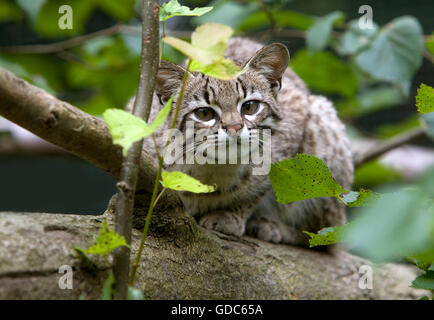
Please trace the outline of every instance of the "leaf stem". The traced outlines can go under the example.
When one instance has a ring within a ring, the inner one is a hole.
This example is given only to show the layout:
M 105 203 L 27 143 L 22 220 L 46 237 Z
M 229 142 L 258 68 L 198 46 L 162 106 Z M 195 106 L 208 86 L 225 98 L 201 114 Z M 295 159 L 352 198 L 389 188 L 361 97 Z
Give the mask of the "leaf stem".
M 347 203 L 339 196 L 341 195 L 337 195 L 336 197 L 344 206 L 348 207 Z
M 158 170 L 155 181 L 152 195 L 150 205 L 148 211 L 142 236 L 137 255 L 135 261 L 132 266 L 132 269 L 129 282 L 129 286 L 133 286 L 136 274 L 139 264 L 144 245 L 146 239 L 154 207 L 161 196 L 166 189 L 165 188 L 157 195 L 159 188 L 165 153 L 170 142 L 170 139 L 176 124 L 176 120 L 178 115 L 181 103 L 183 98 L 185 86 L 188 75 L 188 71 L 191 63 L 191 59 L 189 59 L 183 78 L 174 116 L 172 121 L 170 133 L 165 145 L 162 158 L 160 154 L 158 157 Z M 158 149 L 158 144 L 154 136 L 154 144 L 157 151 Z
M 164 50 L 164 42 L 163 40 L 166 35 L 165 34 L 165 22 L 163 19 L 162 23 L 162 27 L 161 42 L 160 58 L 160 62 L 162 59 L 162 58 Z
M 176 121 L 179 113 L 180 105 L 181 105 L 184 93 L 186 81 L 188 77 L 188 75 L 189 69 L 192 61 L 190 58 L 187 63 L 187 66 L 184 73 L 181 88 L 177 102 L 175 113 L 173 117 L 172 123 L 171 126 L 171 130 L 165 145 L 164 148 L 163 154 L 163 158 L 164 158 L 173 133 L 173 131 L 176 125 Z

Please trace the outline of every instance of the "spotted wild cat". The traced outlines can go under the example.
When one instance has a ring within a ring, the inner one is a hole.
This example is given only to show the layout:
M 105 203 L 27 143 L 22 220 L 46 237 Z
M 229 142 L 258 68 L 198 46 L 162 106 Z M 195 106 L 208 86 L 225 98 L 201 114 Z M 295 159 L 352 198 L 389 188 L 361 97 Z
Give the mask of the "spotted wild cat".
M 189 72 L 176 126 L 181 132 L 185 131 L 187 121 L 192 121 L 196 128 L 205 129 L 216 143 L 241 138 L 254 129 L 271 129 L 271 162 L 293 157 L 298 153 L 312 154 L 326 161 L 335 179 L 345 188 L 350 188 L 353 180 L 353 168 L 352 157 L 344 126 L 338 118 L 332 103 L 324 97 L 311 94 L 301 79 L 288 67 L 289 55 L 287 48 L 280 44 L 272 44 L 264 47 L 256 42 L 241 38 L 229 39 L 226 55 L 246 70 L 237 79 L 225 81 L 212 78 L 196 72 Z M 315 232 L 324 227 L 342 224 L 345 220 L 345 209 L 333 198 L 318 198 L 282 205 L 277 202 L 267 175 L 253 175 L 251 164 L 175 164 L 167 166 L 166 170 L 180 170 L 207 184 L 217 184 L 217 192 L 197 194 L 181 191 L 180 196 L 186 209 L 203 227 L 227 234 L 239 236 L 246 234 L 271 242 L 303 245 L 307 245 L 307 237 L 302 230 Z M 156 82 L 156 92 L 153 102 L 150 119 L 154 118 L 164 102 L 175 94 L 175 102 L 181 86 L 184 68 L 162 60 Z M 144 146 L 149 153 L 155 155 L 152 139 L 145 139 Z M 157 132 L 157 143 L 163 144 L 163 128 Z

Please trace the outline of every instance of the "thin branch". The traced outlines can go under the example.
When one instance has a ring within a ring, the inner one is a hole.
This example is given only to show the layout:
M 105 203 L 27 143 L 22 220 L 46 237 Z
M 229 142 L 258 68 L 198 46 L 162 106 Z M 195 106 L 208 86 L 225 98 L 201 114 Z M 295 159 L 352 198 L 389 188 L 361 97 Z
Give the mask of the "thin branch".
M 142 118 L 147 122 L 150 114 L 156 75 L 158 70 L 159 60 L 159 4 L 157 0 L 143 0 L 141 13 L 142 19 L 142 38 L 141 63 L 139 84 L 132 113 L 136 116 Z M 143 146 L 143 138 L 141 141 L 134 143 L 123 160 L 120 178 L 118 185 L 118 197 L 116 205 L 115 224 L 116 232 L 125 237 L 128 244 L 131 245 L 132 224 L 135 194 L 139 168 L 139 162 L 141 153 Z M 114 253 L 113 272 L 115 280 L 115 299 L 126 299 L 130 267 L 130 248 L 125 246 L 116 249 Z
M 141 36 L 141 28 L 121 24 L 117 24 L 108 28 L 84 35 L 75 37 L 70 39 L 48 44 L 25 45 L 9 46 L 0 46 L 0 52 L 3 53 L 26 54 L 39 54 L 56 53 L 64 51 L 68 49 L 82 45 L 96 38 L 107 36 L 111 36 L 119 34 L 128 34 L 137 36 Z M 192 31 L 173 30 L 168 33 L 172 36 L 182 38 L 190 38 Z
M 414 129 L 410 130 L 390 139 L 378 144 L 374 147 L 366 152 L 354 156 L 354 163 L 356 168 L 382 155 L 391 150 L 418 139 L 425 136 L 425 131 L 423 127 L 419 127 Z
M 67 40 L 62 41 L 49 44 L 31 45 L 26 45 L 10 46 L 0 47 L 0 52 L 7 53 L 21 53 L 38 54 L 58 52 L 63 51 L 70 48 L 81 45 L 91 40 L 96 38 L 105 36 L 109 36 L 123 32 L 125 26 L 119 25 L 118 24 L 108 28 L 84 35 L 75 37 Z

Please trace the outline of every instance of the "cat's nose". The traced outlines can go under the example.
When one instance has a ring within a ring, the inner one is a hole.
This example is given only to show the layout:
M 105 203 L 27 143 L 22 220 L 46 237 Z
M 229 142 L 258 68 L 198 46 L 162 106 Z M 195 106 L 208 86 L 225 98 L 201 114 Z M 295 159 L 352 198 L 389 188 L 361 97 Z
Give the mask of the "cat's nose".
M 236 136 L 241 129 L 243 128 L 243 124 L 237 123 L 238 124 L 234 124 L 223 126 L 223 127 L 227 132 L 229 136 Z

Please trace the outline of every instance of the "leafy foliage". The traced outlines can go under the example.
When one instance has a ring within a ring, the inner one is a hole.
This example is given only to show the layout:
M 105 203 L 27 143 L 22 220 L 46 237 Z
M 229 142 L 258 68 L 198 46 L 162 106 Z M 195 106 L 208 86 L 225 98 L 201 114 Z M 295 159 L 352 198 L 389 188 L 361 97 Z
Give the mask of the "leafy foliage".
M 324 161 L 312 155 L 304 154 L 297 154 L 295 158 L 288 159 L 272 164 L 269 176 L 273 189 L 276 194 L 278 203 L 287 203 L 319 197 L 335 197 L 349 207 L 364 206 L 371 201 L 375 199 L 377 195 L 369 190 L 362 189 L 358 192 L 346 190 L 339 185 L 333 177 L 329 169 Z M 344 193 L 348 195 L 340 196 Z
M 193 61 L 190 69 L 193 71 L 199 71 L 203 73 L 220 79 L 227 80 L 237 77 L 242 70 L 230 60 L 224 58 L 224 53 L 227 46 L 226 42 L 234 32 L 230 27 L 213 23 L 208 23 L 196 28 L 191 37 L 191 44 L 185 41 L 171 37 L 165 37 L 163 41 L 174 47 L 192 59 Z M 213 37 L 209 37 L 212 33 Z
M 313 156 L 305 154 L 297 154 L 296 157 L 278 162 L 279 163 L 272 164 L 269 176 L 270 181 L 277 196 L 277 200 L 281 203 L 287 203 L 312 198 L 334 196 L 339 197 L 339 195 L 347 191 L 338 184 L 332 176 L 325 162 Z
M 434 54 L 434 33 L 432 33 L 426 40 L 426 46 L 430 53 L 433 54 Z
M 180 191 L 186 191 L 196 193 L 205 193 L 214 192 L 217 188 L 214 186 L 210 186 L 202 183 L 196 179 L 182 172 L 178 171 L 169 172 L 164 170 L 162 173 L 162 179 L 161 183 L 164 188 Z
M 280 10 L 271 12 L 273 17 L 278 26 L 282 28 L 287 27 L 305 30 L 312 26 L 314 22 L 313 18 L 307 15 L 298 12 L 287 10 Z M 264 11 L 259 11 L 252 14 L 243 20 L 239 20 L 236 25 L 237 30 L 241 31 L 254 30 L 270 26 L 270 19 Z
M 430 290 L 434 290 L 434 271 L 428 271 L 423 274 L 417 277 L 412 283 L 412 287 L 422 289 Z
M 419 113 L 424 114 L 429 113 L 434 111 L 434 88 L 431 87 L 422 83 L 419 88 L 416 97 L 416 106 Z
M 181 6 L 177 0 L 170 0 L 169 2 L 165 2 L 160 8 L 159 17 L 160 21 L 164 21 L 175 16 L 200 16 L 211 11 L 214 7 L 203 7 L 201 8 L 197 7 L 192 10 L 186 6 Z
M 103 219 L 99 233 L 96 239 L 94 244 L 88 248 L 85 252 L 89 254 L 95 254 L 103 256 L 107 255 L 115 249 L 122 246 L 128 246 L 126 242 L 124 237 L 118 234 L 114 230 L 110 230 L 106 221 Z
M 330 227 L 321 229 L 317 234 L 305 231 L 306 234 L 310 236 L 309 243 L 311 247 L 329 245 L 345 241 L 345 238 L 348 231 L 348 226 L 351 224 L 347 224 L 343 226 Z
M 356 53 L 362 49 L 366 48 L 377 34 L 378 32 L 378 26 L 374 23 L 373 28 L 367 29 L 361 29 L 358 24 L 358 20 L 353 20 L 349 22 L 349 27 L 344 33 L 336 42 L 335 47 L 339 54 L 344 55 L 351 55 Z
M 159 112 L 153 123 L 149 125 L 141 119 L 123 110 L 117 109 L 108 109 L 104 112 L 103 117 L 107 124 L 114 143 L 120 145 L 123 150 L 123 155 L 125 156 L 132 144 L 152 134 L 157 128 L 163 124 L 170 112 L 172 104 L 173 98 L 172 96 L 166 103 L 165 105 Z
M 363 165 L 356 169 L 354 180 L 354 185 L 357 186 L 373 187 L 382 184 L 386 182 L 392 182 L 397 181 L 401 178 L 401 174 L 396 170 L 385 165 L 377 161 L 372 161 Z
M 257 2 L 251 2 L 246 4 L 242 4 L 238 2 L 231 1 L 225 0 L 218 0 L 211 3 L 214 8 L 210 13 L 205 16 L 197 17 L 192 19 L 193 24 L 198 26 L 203 24 L 210 23 L 216 23 L 223 24 L 235 29 L 246 20 L 253 14 L 258 11 L 259 6 Z
M 315 237 L 315 243 L 334 243 L 333 241 L 345 241 L 356 247 L 357 251 L 373 259 L 382 260 L 397 259 L 402 256 L 409 256 L 429 264 L 434 263 L 434 220 L 433 181 L 434 171 L 432 171 L 416 185 L 412 187 L 404 188 L 398 191 L 381 195 L 377 200 L 372 202 L 370 206 L 361 209 L 356 220 L 344 227 L 346 237 L 337 237 L 333 235 L 318 233 Z
M 358 86 L 358 80 L 355 73 L 349 66 L 345 64 L 330 52 L 317 52 L 311 55 L 307 50 L 303 49 L 296 53 L 295 57 L 291 60 L 290 65 L 298 75 L 303 78 L 310 87 L 319 91 L 331 94 L 335 93 L 347 97 L 351 97 L 356 93 Z
M 362 51 L 356 55 L 355 60 L 360 69 L 377 79 L 391 82 L 400 86 L 404 93 L 408 94 L 412 77 L 421 64 L 423 59 L 422 55 L 424 48 L 422 29 L 418 21 L 414 17 L 406 16 L 394 20 L 380 30 L 379 34 L 377 35 L 367 49 Z
M 335 11 L 323 17 L 317 19 L 313 25 L 307 30 L 307 35 L 306 39 L 307 47 L 311 52 L 314 52 L 322 50 L 326 47 L 330 39 L 334 23 L 343 19 L 345 15 L 339 11 Z

